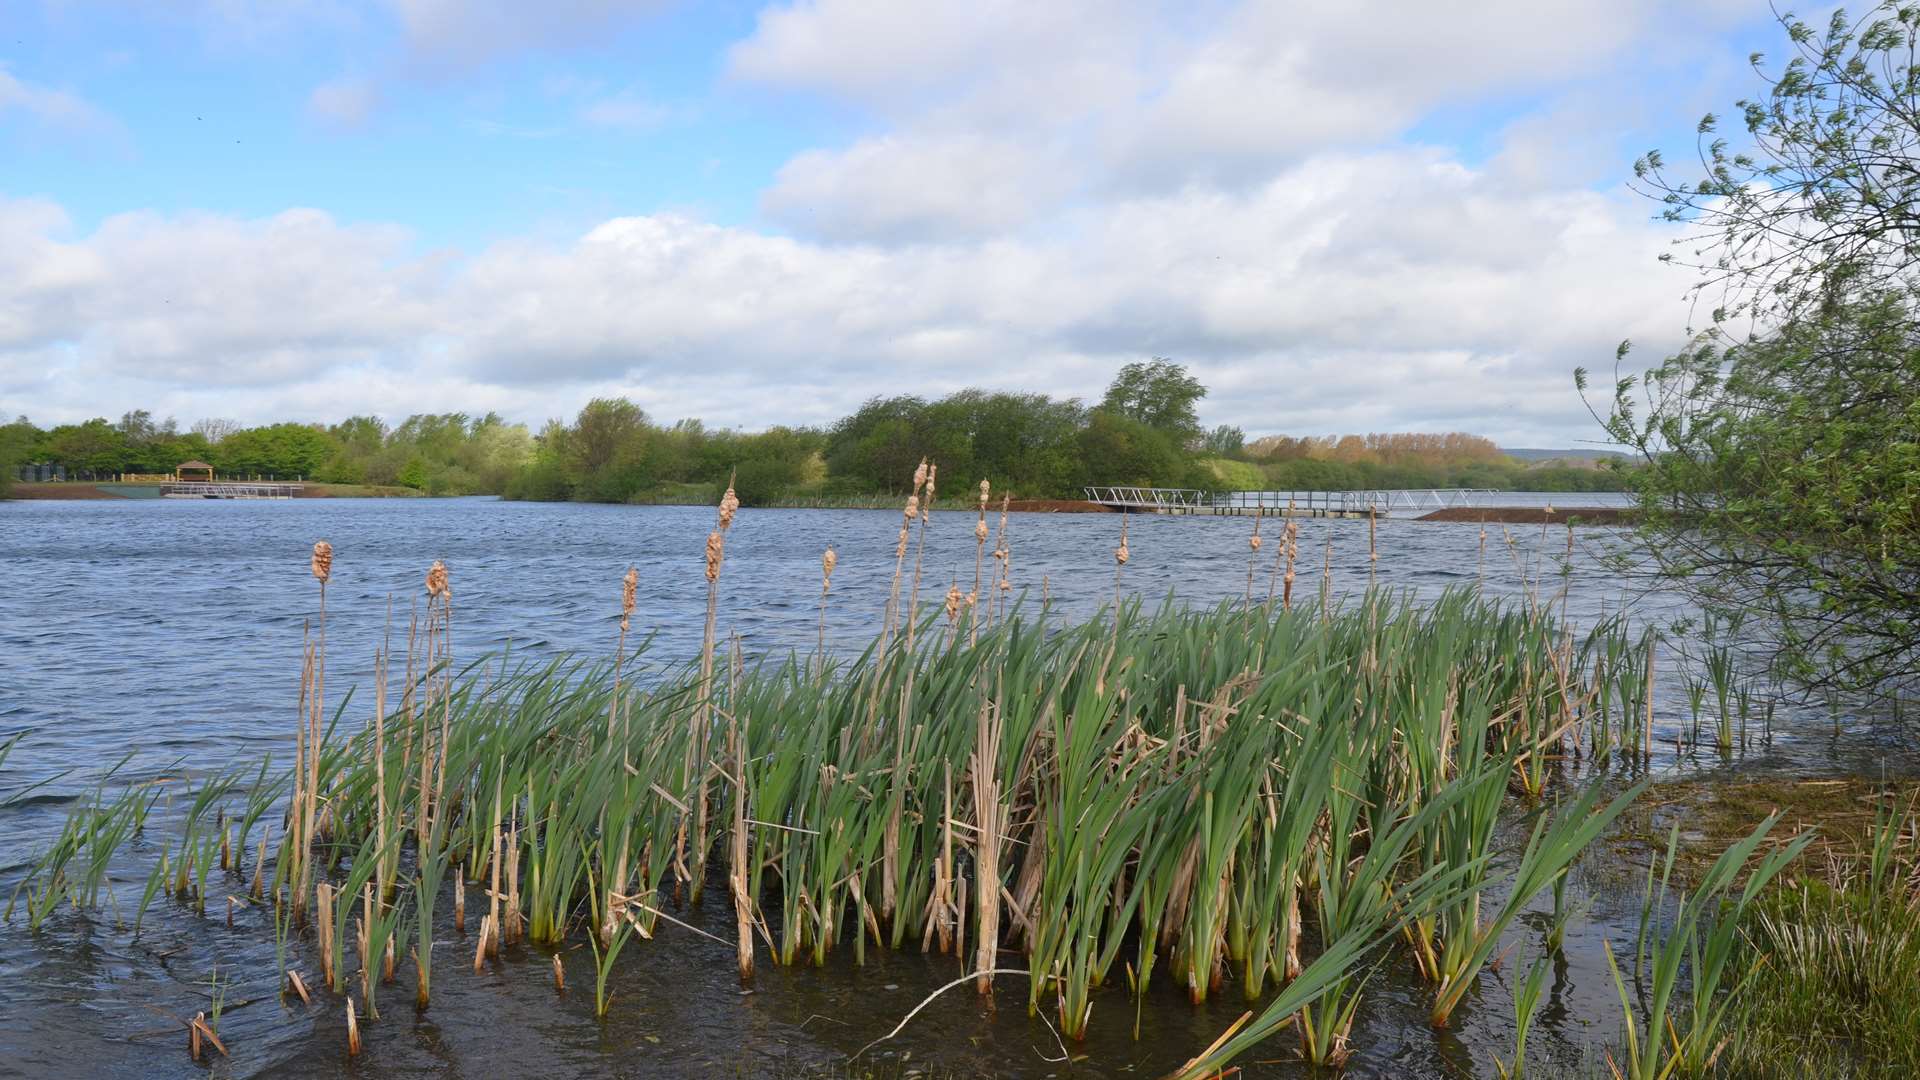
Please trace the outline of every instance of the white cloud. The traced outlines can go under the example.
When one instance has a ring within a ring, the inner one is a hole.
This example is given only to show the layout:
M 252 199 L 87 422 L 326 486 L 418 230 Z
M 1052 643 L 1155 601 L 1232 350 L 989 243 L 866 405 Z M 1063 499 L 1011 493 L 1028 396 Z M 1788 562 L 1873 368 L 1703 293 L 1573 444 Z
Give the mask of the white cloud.
M 1681 321 L 1680 281 L 1654 265 L 1664 235 L 1639 205 L 1579 189 L 1516 195 L 1500 177 L 1429 149 L 1321 154 L 1243 191 L 1197 188 L 1072 207 L 1026 235 L 901 246 L 823 243 L 663 214 L 612 219 L 568 243 L 502 242 L 465 257 L 414 252 L 403 229 L 341 224 L 310 210 L 261 219 L 131 214 L 71 240 L 55 208 L 5 203 L 0 240 L 33 256 L 1 260 L 0 365 L 0 411 L 51 420 L 214 394 L 223 412 L 252 419 L 491 407 L 523 420 L 573 412 L 591 393 L 627 392 L 657 415 L 744 426 L 832 420 L 872 393 L 939 393 L 973 384 L 1094 397 L 1120 363 L 1158 353 L 1187 362 L 1215 389 L 1203 417 L 1260 432 L 1425 426 L 1467 427 L 1525 445 L 1589 436 L 1592 426 L 1570 389 L 1571 367 L 1605 361 L 1618 339 L 1671 340 Z M 55 356 L 69 388 L 58 393 L 19 381 Z
M 0 64 L 0 124 L 18 116 L 31 125 L 65 135 L 76 136 L 108 134 L 118 130 L 115 122 L 99 109 L 71 92 L 43 86 L 15 77 L 4 64 Z
M 538 4 L 515 0 L 384 0 L 398 19 L 410 50 L 423 62 L 453 68 L 472 67 L 501 56 L 532 49 L 578 45 L 593 40 L 599 33 L 660 10 L 660 0 L 550 0 Z
M 650 101 L 631 92 L 624 92 L 590 102 L 579 110 L 578 119 L 587 126 L 637 133 L 654 130 L 666 122 L 672 114 L 666 106 Z
M 783 165 L 761 202 L 769 216 L 808 234 L 833 239 L 919 241 L 1001 233 L 1024 225 L 1070 191 L 1067 162 L 1051 160 L 1023 145 L 979 135 L 881 137 L 861 140 L 843 151 L 814 150 L 799 155 Z
M 327 127 L 342 130 L 351 130 L 363 126 L 380 103 L 380 91 L 370 79 L 354 76 L 342 76 L 316 87 L 309 95 L 307 106 L 309 117 Z

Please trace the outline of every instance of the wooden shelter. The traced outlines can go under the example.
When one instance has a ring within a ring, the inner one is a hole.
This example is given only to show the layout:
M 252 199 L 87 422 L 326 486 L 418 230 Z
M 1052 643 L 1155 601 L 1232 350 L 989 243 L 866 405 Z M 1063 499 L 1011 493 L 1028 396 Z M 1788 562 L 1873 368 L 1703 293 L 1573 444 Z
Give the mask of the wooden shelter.
M 177 466 L 174 472 L 174 480 L 181 482 L 200 482 L 211 483 L 214 479 L 214 471 L 212 466 L 196 459 L 187 461 Z

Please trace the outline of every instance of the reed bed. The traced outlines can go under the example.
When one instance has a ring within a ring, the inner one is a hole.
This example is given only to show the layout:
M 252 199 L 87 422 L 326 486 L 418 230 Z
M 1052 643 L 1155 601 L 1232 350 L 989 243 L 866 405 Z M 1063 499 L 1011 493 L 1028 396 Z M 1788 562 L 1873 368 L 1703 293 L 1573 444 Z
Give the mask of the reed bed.
M 278 934 L 312 940 L 326 990 L 359 997 L 354 1026 L 381 1022 L 380 987 L 396 981 L 395 953 L 412 938 L 416 1008 L 431 1005 L 436 911 L 483 903 L 473 966 L 521 943 L 553 952 L 555 988 L 565 986 L 558 950 L 584 936 L 595 960 L 595 1012 L 610 1012 L 609 972 L 659 932 L 696 932 L 673 913 L 720 877 L 736 920 L 730 948 L 743 981 L 758 963 L 821 966 L 834 951 L 917 950 L 952 957 L 958 984 L 992 995 L 1023 977 L 1025 1002 L 1071 1040 L 1087 1035 L 1096 990 L 1121 981 L 1141 1003 L 1158 977 L 1196 1001 L 1238 992 L 1251 1012 L 1179 1075 L 1202 1076 L 1287 1027 L 1309 1062 L 1341 1065 L 1379 953 L 1403 949 L 1433 983 L 1431 1022 L 1444 1027 L 1528 904 L 1562 883 L 1568 866 L 1634 795 L 1550 783 L 1569 757 L 1644 753 L 1655 642 L 1614 619 L 1578 640 L 1538 601 L 1502 603 L 1462 589 L 1425 604 L 1376 588 L 1347 603 L 1292 604 L 1298 528 L 1283 524 L 1265 602 L 1256 599 L 1251 557 L 1244 600 L 1197 609 L 1125 598 L 1126 520 L 1114 553 L 1116 602 L 1083 622 L 997 600 L 1009 590 L 1006 502 L 991 549 L 986 485 L 972 502 L 975 587 L 921 604 L 921 558 L 937 474 L 927 466 L 906 505 L 881 630 L 862 652 L 753 659 L 719 636 L 725 538 L 738 504 L 726 499 L 706 546 L 707 628 L 701 656 L 642 676 L 650 641 L 629 639 L 635 578 L 619 582 L 619 632 L 604 658 L 454 661 L 450 575 L 438 562 L 426 576 L 425 615 L 408 629 L 405 683 L 390 709 L 384 645 L 371 715 L 324 714 L 324 630 L 317 626 L 303 660 L 296 765 L 283 775 L 260 766 L 233 849 L 219 802 L 243 791 L 239 770 L 205 782 L 174 864 L 173 892 L 205 905 L 210 862 L 244 881 L 248 834 L 271 804 L 286 807 L 274 852 L 253 855 L 256 890 L 271 900 Z M 88 801 L 24 886 L 34 925 L 60 902 L 96 904 L 101 857 L 140 827 L 149 796 Z M 1536 818 L 1519 851 L 1499 850 L 1496 826 L 1516 808 Z M 334 565 L 316 546 L 313 573 L 323 590 Z M 827 551 L 818 602 L 827 603 L 835 555 Z

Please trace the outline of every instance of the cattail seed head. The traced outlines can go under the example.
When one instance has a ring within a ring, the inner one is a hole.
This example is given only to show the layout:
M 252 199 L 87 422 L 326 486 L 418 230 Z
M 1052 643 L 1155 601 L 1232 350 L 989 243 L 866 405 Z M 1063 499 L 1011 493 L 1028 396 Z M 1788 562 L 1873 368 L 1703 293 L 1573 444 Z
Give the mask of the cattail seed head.
M 707 537 L 705 549 L 706 564 L 705 569 L 705 576 L 710 583 L 717 582 L 724 553 L 724 540 L 720 530 L 715 530 Z
M 1249 538 L 1250 548 L 1252 552 L 1257 553 L 1261 550 L 1263 539 L 1256 533 Z
M 637 569 L 631 566 L 624 576 L 622 582 L 622 616 L 620 625 L 623 632 L 629 629 L 629 619 L 636 606 L 637 582 Z
M 945 599 L 945 611 L 950 622 L 956 619 L 964 598 L 963 594 L 957 589 L 957 582 L 951 585 Z
M 730 527 L 739 505 L 739 501 L 735 492 L 731 477 L 729 484 L 723 495 L 718 507 L 718 513 L 719 529 L 724 530 Z
M 978 542 L 984 544 L 989 534 L 989 528 L 983 516 L 977 522 L 974 530 L 974 534 Z
M 432 565 L 426 575 L 425 584 L 426 589 L 431 597 L 450 598 L 450 586 L 447 568 L 442 561 L 436 560 Z
M 1130 554 L 1127 542 L 1127 523 L 1123 516 L 1122 530 L 1118 547 L 1114 551 L 1117 566 L 1123 566 L 1128 562 Z
M 927 460 L 922 458 L 913 476 L 915 494 L 927 483 L 929 468 Z
M 979 488 L 979 503 L 983 513 L 989 500 L 990 488 L 990 482 L 984 478 L 980 483 Z
M 837 564 L 837 553 L 830 545 L 822 555 L 823 587 L 828 583 Z
M 333 548 L 329 542 L 322 540 L 313 545 L 311 561 L 311 569 L 313 576 L 323 584 L 329 581 L 333 557 Z
M 905 506 L 904 513 L 904 517 L 905 521 L 910 523 L 915 519 L 919 512 L 920 506 L 920 501 L 918 495 L 910 495 Z
M 929 464 L 927 469 L 925 489 L 926 495 L 926 507 L 930 512 L 934 501 L 937 472 L 937 465 Z

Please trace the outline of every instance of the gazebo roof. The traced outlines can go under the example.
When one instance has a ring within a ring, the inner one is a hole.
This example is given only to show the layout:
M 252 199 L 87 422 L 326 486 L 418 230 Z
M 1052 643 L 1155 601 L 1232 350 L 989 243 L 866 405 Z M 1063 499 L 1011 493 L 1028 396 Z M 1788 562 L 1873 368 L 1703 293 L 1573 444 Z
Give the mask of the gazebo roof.
M 184 462 L 177 466 L 177 469 L 190 469 L 201 470 L 213 468 L 207 463 L 196 459 Z

